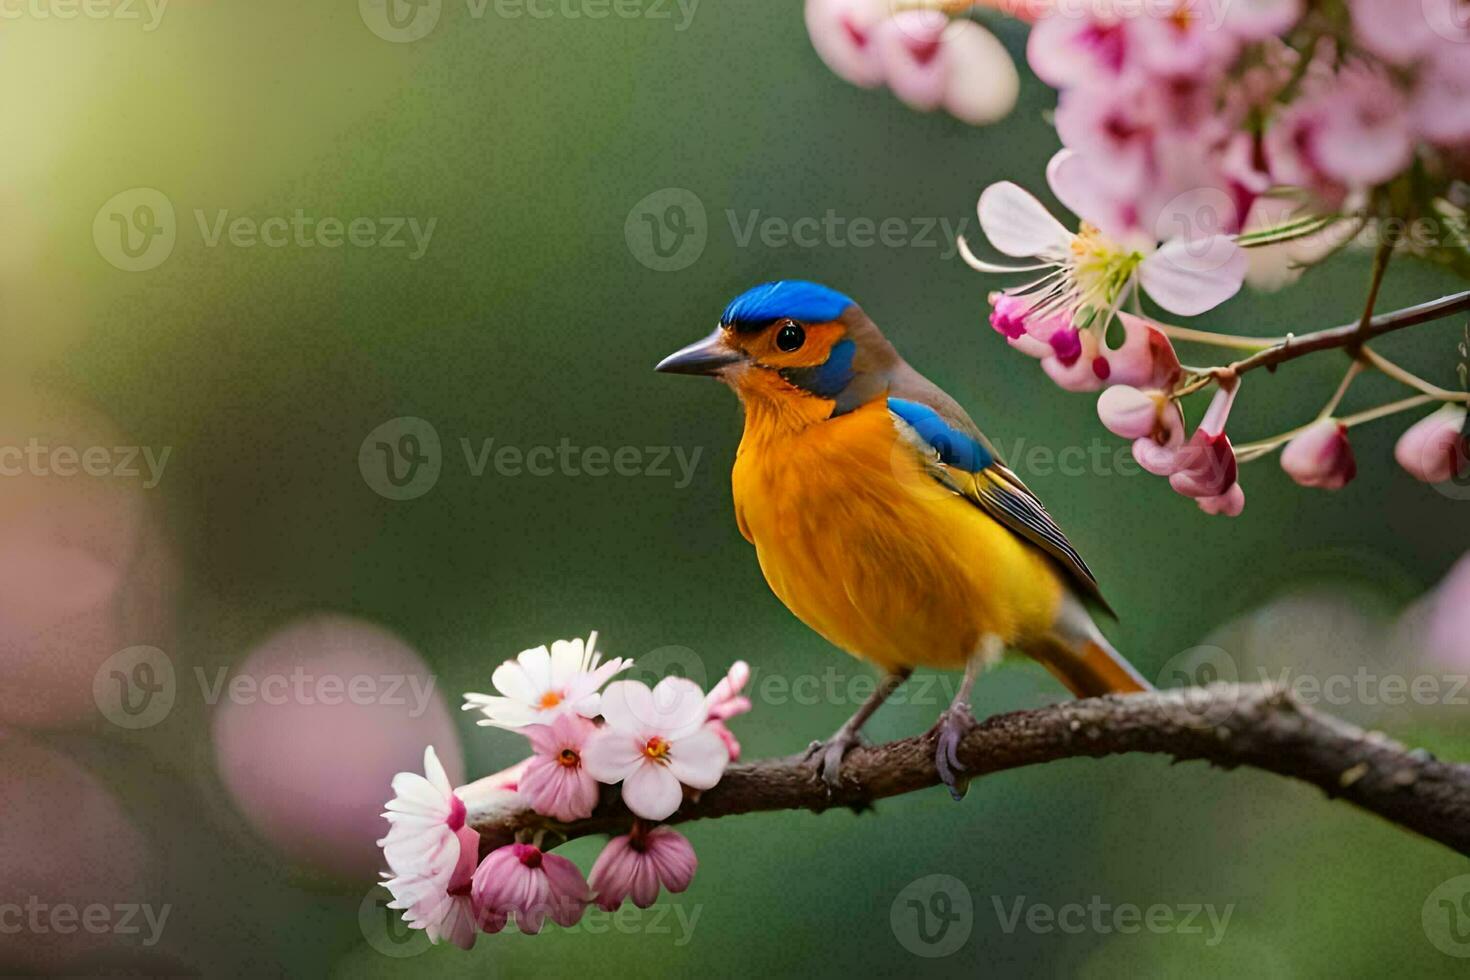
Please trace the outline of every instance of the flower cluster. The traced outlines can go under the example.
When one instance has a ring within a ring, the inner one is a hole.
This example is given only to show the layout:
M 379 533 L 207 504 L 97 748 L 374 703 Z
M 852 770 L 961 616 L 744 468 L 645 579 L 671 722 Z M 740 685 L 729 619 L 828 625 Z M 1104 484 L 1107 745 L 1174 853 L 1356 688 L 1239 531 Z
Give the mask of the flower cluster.
M 1019 262 L 992 262 L 960 243 L 966 262 L 985 274 L 1023 276 L 1021 284 L 991 294 L 990 323 L 1012 348 L 1039 361 L 1046 374 L 1066 391 L 1099 392 L 1098 415 L 1109 430 L 1132 441 L 1135 460 L 1209 513 L 1235 516 L 1244 506 L 1238 466 L 1279 449 L 1284 470 L 1302 486 L 1336 490 L 1350 482 L 1358 471 L 1347 433 L 1351 427 L 1392 413 L 1381 409 L 1339 419 L 1335 413 L 1353 377 L 1365 367 L 1377 367 L 1426 395 L 1385 409 L 1402 411 L 1440 399 L 1454 400 L 1403 436 L 1396 457 L 1413 476 L 1436 483 L 1467 471 L 1464 398 L 1435 387 L 1364 350 L 1328 407 L 1309 426 L 1235 450 L 1225 428 L 1242 382 L 1233 367 L 1185 369 L 1171 342 L 1180 339 L 1257 352 L 1286 343 L 1183 329 L 1145 316 L 1145 300 L 1181 318 L 1202 314 L 1233 298 L 1252 271 L 1247 248 L 1288 248 L 1291 261 L 1319 261 L 1352 236 L 1342 230 L 1393 212 L 1389 204 L 1407 195 L 1419 213 L 1445 203 L 1414 200 L 1418 185 L 1443 186 L 1470 166 L 1470 38 L 1459 0 L 1428 0 L 1407 15 L 1396 0 L 1361 0 L 1325 4 L 1335 15 L 1308 17 L 1304 0 L 1262 0 L 1210 6 L 1194 0 L 1095 0 L 1084 5 L 1058 5 L 1031 31 L 1027 56 L 1036 75 L 1059 90 L 1056 125 L 1063 147 L 1046 169 L 1050 191 L 1080 222 L 1075 232 L 1053 217 L 1037 198 L 1008 180 L 986 188 L 977 204 L 982 232 L 992 249 Z M 1185 421 L 1183 397 L 1212 387 L 1213 399 L 1192 434 Z
M 631 660 L 600 661 L 594 632 L 588 640 L 565 640 L 525 651 L 498 667 L 491 676 L 497 695 L 468 694 L 465 707 L 485 714 L 480 724 L 514 730 L 527 737 L 534 755 L 513 768 L 479 783 L 476 788 L 515 793 L 540 815 L 564 824 L 591 816 L 602 794 L 601 784 L 619 784 L 623 802 L 636 817 L 630 832 L 609 841 L 586 879 L 572 861 L 542 849 L 540 840 L 505 845 L 479 859 L 479 835 L 466 824 L 467 809 L 460 792 L 452 788 L 431 747 L 425 753 L 425 774 L 401 773 L 393 781 L 394 798 L 386 805 L 390 831 L 379 843 L 389 866 L 384 883 L 409 927 L 424 930 L 433 943 L 445 939 L 469 949 L 480 932 L 500 932 L 512 919 L 522 933 L 539 933 L 547 917 L 563 927 L 577 923 L 590 902 L 610 911 L 630 897 L 639 908 L 651 906 L 661 889 L 681 893 L 691 881 L 698 863 L 688 839 L 659 822 L 675 813 L 687 794 L 714 787 L 741 748 L 724 722 L 752 707 L 740 692 L 750 676 L 747 664 L 738 661 L 707 697 L 692 680 L 666 677 L 652 689 L 639 681 L 611 679 L 633 665 Z
M 814 49 L 833 72 L 852 83 L 868 89 L 885 85 L 909 107 L 926 112 L 942 107 L 955 118 L 977 125 L 995 122 L 1012 111 L 1020 88 L 1017 69 L 998 39 L 974 20 L 952 20 L 938 10 L 906 9 L 892 0 L 806 0 L 805 16 Z

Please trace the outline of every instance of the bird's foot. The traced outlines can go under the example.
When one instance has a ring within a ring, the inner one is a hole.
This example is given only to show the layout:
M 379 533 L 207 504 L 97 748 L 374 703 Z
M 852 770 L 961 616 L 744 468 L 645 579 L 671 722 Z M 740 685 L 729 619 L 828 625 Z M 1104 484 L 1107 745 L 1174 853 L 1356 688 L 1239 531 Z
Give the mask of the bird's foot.
M 857 732 L 850 731 L 844 728 L 825 741 L 813 741 L 804 754 L 804 761 L 815 764 L 816 769 L 830 790 L 834 790 L 840 787 L 840 770 L 844 757 L 853 747 L 863 744 L 862 736 Z
M 968 778 L 957 774 L 963 772 L 965 768 L 958 758 L 957 751 L 963 739 L 977 724 L 969 706 L 958 702 L 943 712 L 932 730 L 936 737 L 935 764 L 941 778 L 954 800 L 961 801 L 968 786 Z

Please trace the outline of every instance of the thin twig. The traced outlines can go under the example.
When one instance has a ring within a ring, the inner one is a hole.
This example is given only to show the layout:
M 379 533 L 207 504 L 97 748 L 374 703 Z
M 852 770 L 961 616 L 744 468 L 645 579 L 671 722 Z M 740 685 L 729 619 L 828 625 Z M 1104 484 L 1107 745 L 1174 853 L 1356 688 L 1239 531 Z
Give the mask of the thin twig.
M 1301 781 L 1460 852 L 1470 855 L 1470 765 L 1447 763 L 1301 705 L 1285 690 L 1271 684 L 1215 686 L 1090 699 L 997 716 L 977 725 L 963 739 L 957 753 L 967 773 L 973 777 L 1062 759 L 1148 753 L 1208 762 L 1226 769 L 1249 766 Z M 685 803 L 667 822 L 674 823 L 766 811 L 869 807 L 874 801 L 937 786 L 941 780 L 934 764 L 935 740 L 933 732 L 884 745 L 856 748 L 843 763 L 840 785 L 831 791 L 801 755 L 729 766 L 718 786 Z M 563 826 L 537 814 L 517 794 L 465 788 L 469 822 L 482 836 L 482 848 L 492 848 L 547 828 L 565 838 L 627 831 L 633 816 L 610 793 L 590 818 Z
M 1435 385 L 1390 361 L 1375 351 L 1365 346 L 1360 350 L 1363 357 L 1374 367 L 1387 376 L 1407 386 L 1440 400 L 1448 402 L 1470 402 L 1470 392 L 1455 392 Z
M 1231 364 L 1221 372 L 1238 375 L 1261 368 L 1274 368 L 1282 364 L 1319 351 L 1358 345 L 1389 333 L 1441 319 L 1470 309 L 1470 290 L 1414 306 L 1372 317 L 1365 324 L 1358 322 L 1290 338 L 1278 345 Z

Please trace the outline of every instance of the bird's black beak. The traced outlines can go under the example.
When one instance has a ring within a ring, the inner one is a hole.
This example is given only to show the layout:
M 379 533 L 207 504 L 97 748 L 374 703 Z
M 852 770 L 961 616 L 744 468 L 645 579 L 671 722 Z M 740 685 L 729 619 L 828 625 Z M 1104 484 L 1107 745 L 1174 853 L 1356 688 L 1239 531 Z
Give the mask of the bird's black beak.
M 716 375 L 722 369 L 743 360 L 745 355 L 727 344 L 723 328 L 716 328 L 714 332 L 704 339 L 683 348 L 663 359 L 656 367 L 657 372 L 697 375 Z

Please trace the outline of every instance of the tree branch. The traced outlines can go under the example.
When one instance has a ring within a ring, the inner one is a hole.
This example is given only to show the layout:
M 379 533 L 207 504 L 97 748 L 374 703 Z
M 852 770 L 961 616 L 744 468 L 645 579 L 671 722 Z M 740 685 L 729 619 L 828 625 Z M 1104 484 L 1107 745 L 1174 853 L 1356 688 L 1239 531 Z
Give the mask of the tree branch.
M 1287 691 L 1272 685 L 1219 685 L 1092 699 L 996 716 L 977 725 L 964 739 L 957 754 L 972 777 L 1063 759 L 1141 752 L 1168 755 L 1179 761 L 1202 760 L 1227 769 L 1247 765 L 1301 781 L 1465 854 L 1470 854 L 1470 765 L 1447 763 L 1303 706 Z M 881 745 L 854 749 L 842 765 L 842 787 L 830 793 L 813 766 L 798 756 L 730 765 L 718 786 L 683 804 L 668 823 L 765 811 L 867 806 L 876 800 L 937 786 L 932 733 Z M 544 830 L 569 838 L 626 831 L 634 818 L 611 791 L 591 818 L 564 826 L 535 813 L 514 793 L 477 790 L 473 784 L 463 789 L 470 824 L 482 835 L 482 847 L 495 847 Z
M 1470 309 L 1470 291 L 1447 296 L 1408 308 L 1374 316 L 1365 320 L 1296 337 L 1289 337 L 1281 344 L 1252 355 L 1229 366 L 1229 370 L 1238 375 L 1262 367 L 1273 369 L 1281 364 L 1321 350 L 1358 346 L 1385 334 L 1447 317 Z

